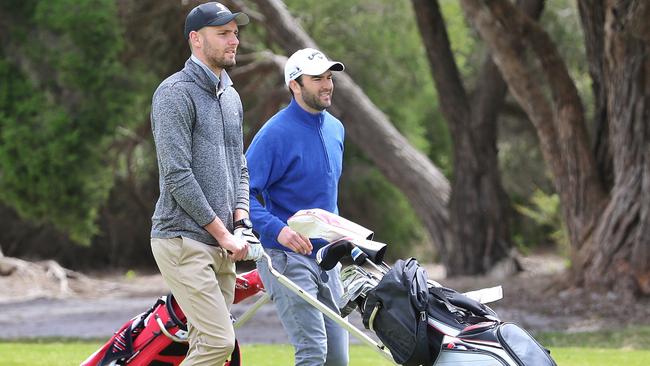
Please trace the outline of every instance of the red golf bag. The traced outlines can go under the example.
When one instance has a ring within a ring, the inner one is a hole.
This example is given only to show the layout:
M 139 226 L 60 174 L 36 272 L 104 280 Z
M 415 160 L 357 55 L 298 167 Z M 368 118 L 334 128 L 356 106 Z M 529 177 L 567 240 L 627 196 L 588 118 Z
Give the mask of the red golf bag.
M 178 366 L 184 359 L 188 350 L 186 318 L 173 296 L 169 295 L 159 297 L 151 308 L 131 319 L 120 328 L 106 344 L 82 362 L 80 366 L 153 366 L 157 365 Z M 234 302 L 237 303 L 264 289 L 256 269 L 237 276 Z M 241 357 L 238 343 L 236 340 L 234 352 L 224 366 L 241 366 Z

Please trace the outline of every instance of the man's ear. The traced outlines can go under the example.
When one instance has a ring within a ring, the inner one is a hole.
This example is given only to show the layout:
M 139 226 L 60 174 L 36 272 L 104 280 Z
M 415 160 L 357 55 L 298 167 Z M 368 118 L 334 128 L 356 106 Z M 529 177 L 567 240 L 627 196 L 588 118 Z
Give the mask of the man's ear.
M 295 80 L 290 80 L 289 85 L 290 90 L 292 91 L 294 95 L 300 93 L 300 86 L 296 80 L 294 79 Z
M 198 45 L 200 48 L 201 42 L 200 36 L 201 38 L 201 36 L 198 31 L 191 31 L 189 34 L 189 41 L 192 48 L 196 48 Z

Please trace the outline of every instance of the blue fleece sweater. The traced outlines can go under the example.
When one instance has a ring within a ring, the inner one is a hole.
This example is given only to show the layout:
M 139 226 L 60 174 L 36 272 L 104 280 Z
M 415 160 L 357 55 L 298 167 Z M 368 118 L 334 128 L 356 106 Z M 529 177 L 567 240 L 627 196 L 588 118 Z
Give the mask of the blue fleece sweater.
M 293 98 L 290 104 L 267 121 L 254 138 L 246 153 L 250 182 L 250 217 L 264 247 L 291 251 L 277 241 L 278 234 L 286 224 L 288 218 L 300 209 L 319 208 L 338 214 L 337 200 L 339 179 L 341 174 L 344 143 L 344 128 L 341 122 L 326 111 L 315 114 L 305 111 Z M 311 241 L 314 246 L 312 257 L 323 242 Z M 262 197 L 264 206 L 257 200 L 258 195 Z

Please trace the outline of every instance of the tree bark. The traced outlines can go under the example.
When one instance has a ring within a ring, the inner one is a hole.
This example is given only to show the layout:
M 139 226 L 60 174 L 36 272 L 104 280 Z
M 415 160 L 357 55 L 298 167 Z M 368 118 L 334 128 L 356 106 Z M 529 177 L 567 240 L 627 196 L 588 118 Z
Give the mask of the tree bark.
M 613 155 L 613 186 L 608 204 L 601 216 L 593 242 L 581 250 L 579 265 L 575 271 L 576 278 L 589 286 L 603 285 L 637 293 L 650 294 L 650 220 L 649 216 L 650 206 L 650 130 L 647 125 L 650 114 L 650 61 L 647 55 L 650 50 L 650 31 L 645 25 L 650 14 L 650 8 L 646 2 L 634 1 L 605 1 L 604 55 L 602 61 L 604 65 L 604 83 L 607 102 L 610 142 Z
M 335 86 L 335 94 L 330 111 L 339 117 L 345 125 L 347 136 L 367 155 L 386 177 L 391 182 L 403 192 L 418 215 L 434 243 L 444 262 L 449 252 L 447 203 L 450 189 L 448 181 L 436 166 L 422 153 L 414 148 L 395 128 L 384 113 L 378 108 L 371 101 L 346 73 L 342 72 L 337 74 Z M 318 48 L 316 44 L 292 17 L 283 3 L 278 0 L 254 0 L 258 11 L 268 20 L 264 23 L 272 39 L 289 55 L 299 49 L 309 47 Z M 386 212 L 390 215 L 390 208 L 386 207 Z
M 650 235 L 649 215 L 650 205 L 650 151 L 648 147 L 650 136 L 647 120 L 650 115 L 650 62 L 647 56 L 649 46 L 646 21 L 650 15 L 650 7 L 642 1 L 621 1 L 589 2 L 594 14 L 585 10 L 586 4 L 581 4 L 587 38 L 595 43 L 589 47 L 589 57 L 599 57 L 598 42 L 603 44 L 602 61 L 590 60 L 592 74 L 598 74 L 598 62 L 602 63 L 602 89 L 607 101 L 606 111 L 610 150 L 612 157 L 613 187 L 606 190 L 587 142 L 584 113 L 574 85 L 554 45 L 545 32 L 527 19 L 506 0 L 478 1 L 462 0 L 462 6 L 494 53 L 494 58 L 515 97 L 524 109 L 537 129 L 545 159 L 553 174 L 556 188 L 560 196 L 572 246 L 573 284 L 618 290 L 630 294 L 650 294 L 650 250 L 647 239 Z M 518 39 L 523 40 L 531 54 L 529 60 L 512 51 Z M 604 33 L 598 25 L 598 7 L 604 3 Z M 543 85 L 534 77 L 535 73 L 544 76 Z
M 604 67 L 603 63 L 604 45 L 604 36 L 605 16 L 603 0 L 579 0 L 578 5 L 585 41 L 585 45 L 590 76 L 592 80 L 592 90 L 595 102 L 593 126 L 594 131 L 593 136 L 594 152 L 600 178 L 607 190 L 613 186 L 612 157 L 610 146 L 607 113 L 607 98 L 604 86 Z
M 468 96 L 462 83 L 451 49 L 444 22 L 437 1 L 412 0 L 416 16 L 440 99 L 441 108 L 450 129 L 453 141 L 453 162 L 452 193 L 450 201 L 450 221 L 453 245 L 447 270 L 451 274 L 476 274 L 485 272 L 497 262 L 507 257 L 511 247 L 509 223 L 510 214 L 508 198 L 501 184 L 496 144 L 497 136 L 497 119 L 507 91 L 507 86 L 489 54 L 485 59 L 481 68 L 475 90 Z M 522 2 L 526 12 L 536 19 L 541 13 L 544 3 L 540 0 Z

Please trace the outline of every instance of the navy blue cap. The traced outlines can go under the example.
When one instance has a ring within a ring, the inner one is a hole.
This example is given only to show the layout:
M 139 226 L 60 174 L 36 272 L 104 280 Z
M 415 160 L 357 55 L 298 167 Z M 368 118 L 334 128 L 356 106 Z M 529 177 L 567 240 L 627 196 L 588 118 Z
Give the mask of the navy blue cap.
M 187 16 L 185 21 L 184 32 L 185 39 L 188 39 L 190 31 L 197 31 L 206 26 L 217 26 L 224 25 L 234 20 L 236 21 L 237 25 L 245 25 L 249 23 L 249 17 L 245 13 L 239 12 L 232 13 L 229 9 L 222 4 L 217 2 L 209 2 L 200 5 L 191 10 Z

